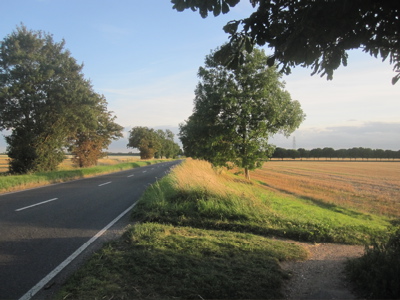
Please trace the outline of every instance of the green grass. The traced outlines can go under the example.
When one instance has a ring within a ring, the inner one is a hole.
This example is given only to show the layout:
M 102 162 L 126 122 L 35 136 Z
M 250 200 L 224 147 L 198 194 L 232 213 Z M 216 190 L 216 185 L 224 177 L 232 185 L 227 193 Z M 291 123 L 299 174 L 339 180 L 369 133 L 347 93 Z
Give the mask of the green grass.
M 19 189 L 29 188 L 43 185 L 56 183 L 98 175 L 108 173 L 116 172 L 161 162 L 165 162 L 165 160 L 152 160 L 150 161 L 140 161 L 104 166 L 97 166 L 88 168 L 84 168 L 68 170 L 64 170 L 49 172 L 38 173 L 23 175 L 8 175 L 0 176 L 0 192 L 7 192 Z
M 146 191 L 133 213 L 134 218 L 146 222 L 156 222 L 181 226 L 190 226 L 200 228 L 237 231 L 265 235 L 273 235 L 302 241 L 317 242 L 330 242 L 354 244 L 364 244 L 385 237 L 388 232 L 389 220 L 383 217 L 360 213 L 333 205 L 322 204 L 288 195 L 269 192 L 259 186 L 237 183 L 236 187 L 241 193 L 232 191 L 227 194 L 214 193 L 198 187 L 191 189 L 175 189 L 177 179 L 173 175 L 165 177 Z
M 178 227 L 152 223 L 145 223 L 131 227 L 120 240 L 107 245 L 90 259 L 86 266 L 74 275 L 58 296 L 58 299 L 118 299 L 263 299 L 281 298 L 280 287 L 287 276 L 279 267 L 278 261 L 306 258 L 306 252 L 297 246 L 255 235 L 223 231 L 204 230 L 187 227 Z
M 91 258 L 89 262 L 71 278 L 58 296 L 59 299 L 161 299 L 272 299 L 281 297 L 281 286 L 288 275 L 279 267 L 279 262 L 287 260 L 300 260 L 306 257 L 306 251 L 295 243 L 279 241 L 270 236 L 284 237 L 302 241 L 337 242 L 358 244 L 367 243 L 378 237 L 384 238 L 390 230 L 390 220 L 377 216 L 360 213 L 356 211 L 266 190 L 261 184 L 245 182 L 239 177 L 212 169 L 208 164 L 187 159 L 182 165 L 176 167 L 170 174 L 148 188 L 132 213 L 133 220 L 140 221 L 128 230 L 120 240 L 108 244 Z

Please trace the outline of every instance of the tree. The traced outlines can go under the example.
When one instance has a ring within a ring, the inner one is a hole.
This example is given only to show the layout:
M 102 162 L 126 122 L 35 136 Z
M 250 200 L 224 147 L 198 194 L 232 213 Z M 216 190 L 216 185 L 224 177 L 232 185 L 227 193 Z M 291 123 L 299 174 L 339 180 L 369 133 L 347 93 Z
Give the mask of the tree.
M 286 151 L 288 157 L 292 159 L 300 158 L 300 152 L 299 154 L 298 150 L 294 149 L 288 149 L 287 152 Z
M 322 149 L 322 157 L 328 158 L 332 159 L 332 157 L 336 157 L 336 154 L 334 149 L 330 147 L 326 147 Z
M 283 148 L 277 147 L 276 148 L 273 153 L 272 156 L 274 158 L 280 158 L 283 162 L 283 159 L 288 157 L 287 152 L 287 150 Z
M 249 0 L 255 10 L 248 18 L 230 21 L 223 30 L 230 35 L 230 43 L 221 49 L 219 57 L 226 65 L 234 68 L 243 62 L 245 55 L 243 50 L 250 51 L 256 43 L 260 46 L 267 45 L 275 51 L 268 61 L 270 67 L 276 61 L 280 63 L 284 72 L 288 75 L 292 67 L 299 65 L 313 68 L 313 74 L 318 73 L 322 76 L 327 75 L 327 79 L 332 79 L 333 73 L 340 65 L 347 66 L 348 50 L 360 48 L 365 52 L 376 57 L 380 56 L 384 60 L 389 58 L 390 63 L 394 64 L 394 70 L 399 73 L 391 80 L 394 85 L 400 78 L 400 1 L 354 0 L 350 1 L 280 0 Z M 210 11 L 217 17 L 220 13 L 228 13 L 231 7 L 235 6 L 241 0 L 209 0 L 205 1 L 185 0 L 172 0 L 173 8 L 179 11 L 187 9 L 198 10 L 204 19 Z
M 147 127 L 142 127 L 138 126 L 133 128 L 130 132 L 129 142 L 127 147 L 137 148 L 140 152 L 141 159 L 149 159 L 153 158 L 156 152 L 162 147 L 159 135 L 154 130 Z
M 315 161 L 315 158 L 318 158 L 318 161 L 321 156 L 322 158 L 322 149 L 320 148 L 314 148 L 316 149 L 312 149 L 310 152 L 310 157 L 313 157 Z
M 299 153 L 301 159 L 304 158 L 308 158 L 310 154 L 310 151 L 303 148 L 298 148 L 300 149 L 297 149 Z
M 64 150 L 68 145 L 68 137 L 75 133 L 96 103 L 87 95 L 91 84 L 83 78 L 82 68 L 64 47 L 65 42 L 54 42 L 51 35 L 40 31 L 30 31 L 23 25 L 9 35 L 1 42 L 0 51 L 0 130 L 11 129 L 11 135 L 5 138 L 8 144 L 7 151 L 10 158 L 10 172 L 19 173 L 54 170 L 64 157 Z
M 156 131 L 156 132 L 159 137 L 161 146 L 159 150 L 155 153 L 155 157 L 157 158 L 161 158 L 163 157 L 168 158 L 175 157 L 177 156 L 180 149 L 179 145 L 174 142 L 174 134 L 171 130 L 167 129 L 164 131 L 160 129 Z
M 107 111 L 107 102 L 104 96 L 95 93 L 91 93 L 91 97 L 93 97 L 95 102 L 97 102 L 96 106 L 91 109 L 92 114 L 90 118 L 88 117 L 85 118 L 86 123 L 84 127 L 77 130 L 77 132 L 69 138 L 70 145 L 69 149 L 74 156 L 72 160 L 80 167 L 89 167 L 97 164 L 98 159 L 104 156 L 105 154 L 103 150 L 109 146 L 112 140 L 115 140 L 123 136 L 122 133 L 123 127 L 114 122 L 116 117 L 112 115 L 112 112 Z
M 249 171 L 262 166 L 262 160 L 268 158 L 275 148 L 268 144 L 268 137 L 278 132 L 288 135 L 298 127 L 305 117 L 298 101 L 291 100 L 290 95 L 284 88 L 284 83 L 280 81 L 281 76 L 274 67 L 266 67 L 266 62 L 268 58 L 262 50 L 254 49 L 253 53 L 247 53 L 246 63 L 233 70 L 218 64 L 215 58 L 215 52 L 206 57 L 205 66 L 199 68 L 198 75 L 201 79 L 195 90 L 194 111 L 187 121 L 180 125 L 180 138 L 183 144 L 185 154 L 197 158 L 205 159 L 217 166 L 228 166 L 232 164 L 244 169 L 246 178 L 249 178 Z

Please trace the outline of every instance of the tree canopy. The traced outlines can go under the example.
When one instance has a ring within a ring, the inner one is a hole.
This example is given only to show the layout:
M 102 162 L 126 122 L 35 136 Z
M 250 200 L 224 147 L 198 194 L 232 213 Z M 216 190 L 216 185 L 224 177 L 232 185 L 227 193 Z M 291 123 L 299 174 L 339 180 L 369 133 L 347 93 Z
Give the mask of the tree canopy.
M 161 147 L 161 143 L 159 137 L 155 131 L 152 128 L 137 126 L 132 128 L 130 132 L 129 141 L 127 147 L 137 148 L 140 152 L 141 159 L 149 159 L 153 158 L 155 154 Z
M 169 158 L 174 158 L 179 154 L 181 150 L 178 144 L 174 142 L 174 134 L 171 130 L 167 129 L 164 131 L 160 129 L 155 132 L 158 134 L 161 143 L 161 147 L 155 154 L 155 158 L 160 158 L 164 157 L 168 159 Z
M 262 50 L 254 49 L 253 53 L 246 53 L 246 62 L 233 71 L 224 66 L 219 65 L 215 58 L 215 51 L 206 57 L 205 66 L 199 68 L 198 74 L 201 79 L 195 90 L 194 111 L 187 121 L 180 125 L 180 138 L 183 144 L 185 155 L 208 160 L 218 166 L 228 166 L 232 163 L 237 166 L 244 169 L 246 177 L 249 178 L 249 170 L 262 166 L 262 160 L 268 158 L 274 147 L 268 144 L 268 138 L 272 135 L 279 132 L 289 135 L 298 127 L 305 117 L 298 101 L 293 101 L 288 93 L 284 88 L 284 83 L 280 81 L 281 75 L 277 72 L 275 67 L 267 67 L 266 62 L 268 58 Z
M 150 159 L 154 157 L 160 158 L 164 157 L 169 158 L 173 158 L 177 156 L 180 151 L 179 145 L 174 142 L 174 134 L 168 128 L 165 132 L 162 130 L 155 130 L 152 128 L 138 126 L 133 128 L 130 132 L 129 142 L 127 146 L 130 147 L 139 149 L 140 153 L 141 159 Z
M 8 155 L 10 159 L 10 171 L 14 173 L 25 173 L 29 172 L 54 170 L 64 158 L 64 150 L 70 146 L 72 138 L 77 136 L 79 132 L 87 132 L 93 128 L 97 128 L 98 120 L 107 114 L 104 100 L 93 92 L 90 82 L 83 77 L 82 68 L 64 47 L 65 41 L 55 42 L 50 34 L 39 31 L 31 31 L 22 25 L 1 41 L 0 48 L 0 130 L 7 129 L 11 130 L 11 135 L 6 137 Z
M 326 75 L 328 79 L 332 79 L 334 70 L 342 65 L 347 66 L 348 50 L 361 48 L 365 52 L 375 57 L 380 57 L 384 60 L 388 58 L 397 73 L 392 80 L 393 85 L 400 79 L 400 1 L 392 1 L 360 0 L 345 1 L 327 0 L 323 1 L 307 0 L 249 0 L 255 11 L 247 18 L 231 21 L 224 26 L 224 31 L 230 35 L 230 42 L 220 50 L 219 60 L 233 69 L 245 59 L 244 49 L 248 51 L 256 44 L 260 46 L 266 45 L 273 49 L 273 54 L 267 63 L 271 66 L 278 61 L 284 73 L 289 74 L 292 68 L 298 65 L 313 68 L 312 74 L 318 73 L 322 76 Z M 187 9 L 197 10 L 204 19 L 211 11 L 216 17 L 222 13 L 227 13 L 241 0 L 209 0 L 205 1 L 189 0 L 172 0 L 173 8 L 179 11 Z
M 107 111 L 107 102 L 104 96 L 95 93 L 91 93 L 91 97 L 94 97 L 96 104 L 91 110 L 92 115 L 91 118 L 85 118 L 84 122 L 86 121 L 85 127 L 76 131 L 76 133 L 70 136 L 69 141 L 70 146 L 69 149 L 73 156 L 73 162 L 80 167 L 89 167 L 97 164 L 98 159 L 102 157 L 106 154 L 103 150 L 105 149 L 110 145 L 111 141 L 123 137 L 122 133 L 123 127 L 114 122 L 116 117 L 112 115 L 112 112 Z

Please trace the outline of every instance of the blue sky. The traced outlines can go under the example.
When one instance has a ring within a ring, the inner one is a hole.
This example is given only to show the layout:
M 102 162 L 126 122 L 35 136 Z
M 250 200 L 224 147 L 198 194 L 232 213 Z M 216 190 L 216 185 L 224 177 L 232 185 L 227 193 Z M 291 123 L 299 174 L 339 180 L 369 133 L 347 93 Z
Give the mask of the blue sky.
M 203 19 L 193 11 L 175 12 L 169 0 L 114 0 L 0 0 L 3 13 L 0 22 L 0 40 L 11 33 L 21 22 L 31 30 L 41 30 L 53 34 L 55 41 L 65 39 L 67 48 L 79 63 L 84 63 L 83 72 L 86 78 L 91 79 L 95 91 L 106 96 L 108 103 L 108 108 L 116 114 L 118 123 L 125 127 L 125 137 L 132 126 L 138 126 L 177 130 L 179 124 L 189 117 L 192 112 L 195 85 L 198 81 L 197 72 L 209 52 L 227 41 L 228 36 L 221 29 L 228 21 L 248 16 L 253 8 L 244 0 L 227 15 Z M 335 72 L 333 82 L 310 74 L 310 69 L 297 68 L 289 75 L 284 77 L 286 88 L 295 100 L 299 100 L 308 118 L 289 139 L 279 136 L 274 137 L 271 142 L 281 147 L 292 148 L 294 136 L 297 148 L 333 147 L 337 148 L 365 147 L 400 150 L 400 83 L 392 87 L 391 78 L 395 75 L 388 62 L 383 62 L 357 50 L 350 51 L 349 64 Z M 127 138 L 112 143 L 109 150 L 125 152 L 133 150 L 126 148 Z M 0 152 L 5 150 L 5 139 L 0 139 Z

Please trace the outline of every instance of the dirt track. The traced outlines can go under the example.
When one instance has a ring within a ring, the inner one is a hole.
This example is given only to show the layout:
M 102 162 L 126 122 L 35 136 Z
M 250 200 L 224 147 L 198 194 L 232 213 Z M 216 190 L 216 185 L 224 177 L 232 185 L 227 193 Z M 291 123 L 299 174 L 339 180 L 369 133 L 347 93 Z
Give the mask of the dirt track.
M 347 259 L 361 256 L 364 250 L 363 246 L 346 245 L 338 244 L 327 244 L 323 243 L 317 244 L 299 243 L 295 242 L 308 250 L 310 254 L 308 260 L 300 262 L 288 262 L 282 263 L 282 267 L 291 273 L 291 279 L 288 280 L 284 288 L 284 294 L 286 299 L 358 299 L 352 292 L 351 288 L 345 280 L 344 272 L 344 264 Z

